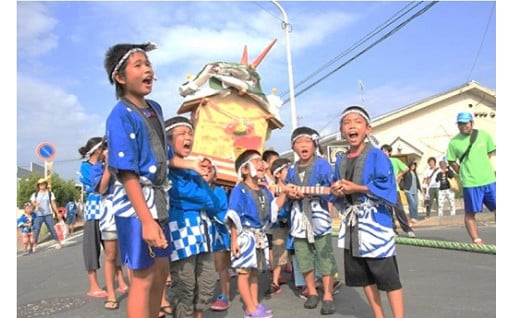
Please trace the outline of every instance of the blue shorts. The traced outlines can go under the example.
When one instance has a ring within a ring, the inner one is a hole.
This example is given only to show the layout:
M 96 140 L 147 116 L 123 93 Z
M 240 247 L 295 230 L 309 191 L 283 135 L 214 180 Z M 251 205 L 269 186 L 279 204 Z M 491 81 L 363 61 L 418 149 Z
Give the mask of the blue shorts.
M 483 211 L 483 207 L 484 205 L 492 212 L 496 211 L 496 182 L 487 185 L 474 187 L 463 188 L 464 208 L 466 213 L 479 213 Z
M 171 253 L 170 243 L 166 249 L 154 247 L 151 248 L 155 255 L 151 257 L 148 245 L 142 238 L 142 227 L 139 219 L 135 217 L 127 217 L 129 218 L 115 216 L 115 220 L 117 229 L 119 247 L 122 264 L 125 264 L 129 269 L 136 270 L 141 270 L 151 267 L 155 262 L 154 257 L 169 257 Z M 168 242 L 170 242 L 170 232 L 167 221 L 163 223 L 165 224 L 159 223 L 163 231 Z
M 225 224 L 220 224 L 216 222 L 213 222 L 212 245 L 212 250 L 215 251 L 219 251 L 230 250 L 231 248 L 231 241 L 230 232 Z
M 65 223 L 69 225 L 72 224 L 76 223 L 75 222 L 76 217 L 76 213 L 69 213 L 69 211 L 66 215 L 66 218 Z

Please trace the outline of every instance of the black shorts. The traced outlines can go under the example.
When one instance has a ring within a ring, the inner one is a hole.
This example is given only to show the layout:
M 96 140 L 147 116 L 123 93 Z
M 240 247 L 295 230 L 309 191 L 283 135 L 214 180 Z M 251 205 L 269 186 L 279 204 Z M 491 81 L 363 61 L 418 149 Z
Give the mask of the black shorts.
M 397 262 L 395 256 L 384 258 L 373 258 L 353 257 L 348 249 L 344 249 L 344 257 L 345 281 L 347 286 L 360 287 L 376 284 L 378 289 L 384 291 L 391 291 L 401 289 L 402 285 L 400 281 Z

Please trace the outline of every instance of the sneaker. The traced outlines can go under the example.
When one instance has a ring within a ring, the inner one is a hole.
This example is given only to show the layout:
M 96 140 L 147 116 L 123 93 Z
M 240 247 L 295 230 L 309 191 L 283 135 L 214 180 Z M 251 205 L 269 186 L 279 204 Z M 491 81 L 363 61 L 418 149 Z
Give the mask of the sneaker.
M 24 251 L 22 255 L 25 256 L 29 255 L 31 253 L 28 251 Z
M 229 300 L 225 295 L 221 294 L 220 294 L 212 304 L 210 308 L 211 310 L 216 311 L 223 311 L 227 310 L 230 306 Z
M 271 314 L 273 313 L 271 309 L 261 303 L 260 302 L 257 306 L 258 309 L 267 314 L 273 315 Z
M 256 311 L 252 313 L 245 312 L 244 317 L 245 318 L 273 318 L 273 317 L 272 313 L 270 313 L 262 312 L 261 309 L 256 309 Z
M 414 232 L 413 231 L 409 231 L 408 233 L 407 231 L 407 236 L 411 238 L 415 238 L 416 236 Z
M 298 294 L 299 298 L 304 299 L 302 300 L 307 300 L 309 293 L 307 287 L 303 286 L 299 286 L 298 289 Z
M 281 289 L 280 286 L 273 283 L 271 283 L 268 290 L 265 293 L 266 296 L 271 296 L 276 295 L 281 293 Z
M 319 300 L 319 296 L 317 295 L 309 295 L 307 298 L 306 302 L 304 304 L 304 308 L 311 309 L 313 309 L 317 307 Z
M 335 313 L 336 309 L 334 302 L 335 301 L 330 300 L 326 301 L 324 300 L 322 301 L 321 314 L 324 315 L 330 315 Z
M 256 309 L 255 312 L 251 313 L 247 312 L 247 310 L 244 314 L 244 317 L 247 318 L 273 318 L 273 315 L 271 310 L 262 304 L 258 304 Z
M 333 284 L 332 285 L 332 294 L 335 295 L 339 293 L 339 289 L 341 288 L 343 284 L 341 280 L 334 280 Z

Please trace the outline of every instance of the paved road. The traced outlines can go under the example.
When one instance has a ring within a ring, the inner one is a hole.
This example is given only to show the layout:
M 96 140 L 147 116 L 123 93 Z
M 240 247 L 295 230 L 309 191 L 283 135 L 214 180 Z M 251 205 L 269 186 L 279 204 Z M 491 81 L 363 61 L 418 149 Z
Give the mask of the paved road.
M 401 278 L 404 286 L 406 317 L 443 317 L 449 318 L 458 317 L 471 318 L 496 317 L 496 255 L 488 253 L 481 253 L 398 244 L 398 260 Z M 103 300 L 89 298 L 85 295 L 88 288 L 87 278 L 83 266 L 81 246 L 81 230 L 66 240 L 63 250 L 56 250 L 50 241 L 42 245 L 38 252 L 24 257 L 19 253 L 17 259 L 17 317 L 23 318 L 34 317 L 76 318 L 89 317 L 125 317 L 126 296 L 119 296 L 121 307 L 119 311 L 108 311 L 103 308 Z M 303 308 L 303 301 L 295 295 L 291 286 L 283 286 L 282 294 L 262 301 L 273 309 L 275 318 L 320 317 L 320 308 L 309 310 Z M 371 318 L 372 314 L 361 289 L 343 286 L 335 298 L 337 312 L 330 317 L 346 317 Z M 418 237 L 426 239 L 468 242 L 465 229 L 461 224 L 448 226 L 420 227 L 416 229 Z M 225 312 L 206 312 L 205 318 L 236 317 L 243 317 L 240 300 L 236 290 L 236 280 L 232 279 L 233 299 L 231 308 Z M 480 222 L 481 235 L 488 244 L 496 244 L 496 227 L 494 222 Z M 264 292 L 268 285 L 268 274 L 262 274 L 260 292 Z M 335 255 L 341 269 L 343 262 L 342 251 L 336 248 Z M 386 317 L 391 315 L 385 296 Z M 103 272 L 100 270 L 100 281 L 103 282 Z M 172 288 L 167 292 L 172 298 Z

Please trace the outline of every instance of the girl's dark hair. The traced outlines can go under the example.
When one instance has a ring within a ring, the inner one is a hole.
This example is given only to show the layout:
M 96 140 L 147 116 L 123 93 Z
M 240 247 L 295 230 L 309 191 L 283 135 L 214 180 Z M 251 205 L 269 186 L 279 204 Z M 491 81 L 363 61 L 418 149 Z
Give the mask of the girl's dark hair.
M 79 148 L 78 151 L 81 154 L 82 158 L 85 158 L 87 154 L 91 149 L 93 147 L 99 143 L 99 142 L 104 141 L 104 138 L 102 137 L 92 137 L 87 141 L 86 145 Z M 102 148 L 106 148 L 106 142 L 103 146 L 102 144 Z
M 262 155 L 262 159 L 267 162 L 268 162 L 269 158 L 271 158 L 273 156 L 279 157 L 280 156 L 278 152 L 274 150 L 270 149 L 266 150 L 265 150 Z

